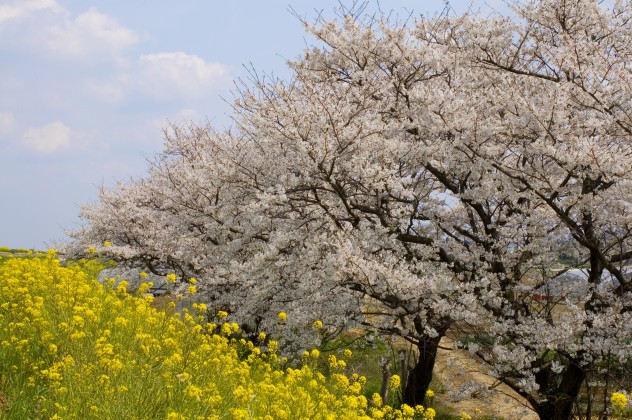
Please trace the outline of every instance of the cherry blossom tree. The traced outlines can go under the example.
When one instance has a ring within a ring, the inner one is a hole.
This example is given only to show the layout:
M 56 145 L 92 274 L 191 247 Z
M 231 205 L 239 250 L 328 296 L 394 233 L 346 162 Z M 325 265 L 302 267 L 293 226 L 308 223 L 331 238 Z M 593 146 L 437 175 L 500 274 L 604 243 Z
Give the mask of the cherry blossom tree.
M 176 271 L 182 280 L 198 276 L 204 297 L 254 328 L 283 328 L 286 342 L 305 347 L 314 344 L 308 326 L 321 319 L 332 333 L 355 321 L 380 333 L 402 337 L 417 349 L 405 386 L 404 402 L 420 403 L 429 385 L 440 339 L 449 332 L 476 331 L 487 339 L 470 345 L 501 379 L 526 399 L 541 418 L 567 419 L 576 407 L 582 386 L 606 364 L 629 362 L 631 286 L 624 262 L 632 256 L 632 156 L 632 7 L 621 1 L 608 9 L 591 0 L 556 1 L 538 0 L 515 4 L 516 18 L 443 15 L 404 22 L 363 17 L 348 11 L 337 20 L 304 24 L 322 44 L 289 64 L 295 75 L 289 82 L 255 77 L 236 95 L 233 131 L 218 134 L 207 126 L 172 126 L 166 133 L 165 150 L 153 160 L 149 176 L 101 192 L 99 203 L 83 208 L 84 228 L 72 234 L 69 253 L 111 240 L 113 246 L 99 249 L 130 263 L 139 263 L 157 272 Z M 542 301 L 533 298 L 560 273 L 553 270 L 560 246 L 574 246 L 587 275 L 585 293 Z M 275 318 L 280 310 L 288 313 L 286 322 Z
M 462 20 L 463 35 L 450 38 L 452 50 L 467 51 L 478 70 L 470 95 L 483 94 L 480 100 L 468 102 L 467 107 L 475 117 L 466 148 L 492 171 L 504 176 L 503 189 L 527 203 L 526 213 L 542 207 L 550 232 L 557 231 L 568 237 L 581 249 L 588 275 L 588 292 L 577 302 L 566 302 L 555 317 L 548 310 L 536 312 L 533 305 L 522 305 L 498 317 L 492 332 L 501 338 L 486 358 L 492 361 L 501 377 L 527 398 L 543 418 L 567 418 L 587 374 L 595 372 L 606 362 L 629 360 L 630 329 L 622 326 L 629 324 L 629 278 L 624 275 L 624 260 L 630 258 L 630 130 L 631 30 L 629 5 L 618 3 L 610 10 L 600 8 L 596 2 L 575 1 L 571 2 L 531 2 L 515 9 L 523 23 L 499 22 L 493 26 L 475 29 L 467 19 Z M 538 284 L 546 283 L 554 273 L 548 272 L 533 279 L 533 273 L 523 272 Z M 515 285 L 520 277 L 514 273 L 507 279 Z
M 69 254 L 84 252 L 90 246 L 128 266 L 136 266 L 164 276 L 175 271 L 185 290 L 189 277 L 197 278 L 199 294 L 217 310 L 226 310 L 255 335 L 258 329 L 282 331 L 283 348 L 295 351 L 319 344 L 318 340 L 335 334 L 355 316 L 350 308 L 359 298 L 327 279 L 333 279 L 332 264 L 322 245 L 324 234 L 316 220 L 313 226 L 287 210 L 270 180 L 275 174 L 257 146 L 227 133 L 215 133 L 210 126 L 174 125 L 165 130 L 165 148 L 151 163 L 147 178 L 123 183 L 111 190 L 101 189 L 99 203 L 83 206 L 82 217 L 90 223 L 71 235 L 76 239 L 66 248 Z M 310 326 L 317 319 L 328 327 L 316 332 Z M 278 320 L 278 312 L 287 312 L 287 320 Z

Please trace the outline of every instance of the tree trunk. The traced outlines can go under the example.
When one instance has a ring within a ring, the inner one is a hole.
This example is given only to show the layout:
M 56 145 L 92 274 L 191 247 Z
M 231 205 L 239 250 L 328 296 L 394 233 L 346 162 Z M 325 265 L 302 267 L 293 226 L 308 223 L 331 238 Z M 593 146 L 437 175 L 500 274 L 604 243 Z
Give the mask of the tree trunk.
M 387 401 L 388 393 L 388 388 L 389 382 L 391 375 L 389 371 L 389 364 L 390 360 L 385 357 L 381 357 L 380 361 L 382 372 L 382 382 L 380 391 L 380 395 L 384 403 L 388 402 Z
M 414 367 L 409 370 L 408 379 L 403 392 L 403 403 L 413 407 L 417 405 L 423 404 L 426 392 L 430 386 L 437 353 L 437 349 L 444 332 L 443 330 L 437 337 L 430 337 L 426 335 L 422 336 L 417 346 L 418 352 L 418 357 Z
M 571 363 L 564 373 L 559 386 L 550 392 L 547 397 L 547 401 L 541 402 L 537 408 L 537 412 L 541 420 L 568 420 L 572 419 L 572 411 L 573 405 L 579 394 L 582 385 L 586 377 L 585 371 L 575 363 Z

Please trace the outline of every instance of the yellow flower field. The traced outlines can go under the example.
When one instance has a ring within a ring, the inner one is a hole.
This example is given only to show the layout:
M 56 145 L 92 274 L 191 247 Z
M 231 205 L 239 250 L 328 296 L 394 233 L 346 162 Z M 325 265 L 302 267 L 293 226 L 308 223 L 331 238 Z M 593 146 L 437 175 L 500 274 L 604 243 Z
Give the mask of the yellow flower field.
M 205 304 L 195 305 L 191 312 L 171 314 L 152 308 L 152 296 L 133 296 L 127 293 L 123 281 L 114 289 L 103 286 L 79 266 L 62 267 L 52 251 L 42 258 L 10 259 L 0 266 L 0 396 L 2 415 L 9 418 L 146 419 L 276 419 L 433 418 L 434 410 L 404 406 L 398 409 L 369 402 L 362 394 L 363 377 L 338 373 L 325 377 L 308 362 L 298 368 L 287 368 L 274 352 L 275 342 L 268 342 L 269 350 L 263 351 L 254 343 L 241 339 L 238 324 L 211 324 L 205 320 Z M 320 357 L 317 351 L 311 353 L 313 357 Z

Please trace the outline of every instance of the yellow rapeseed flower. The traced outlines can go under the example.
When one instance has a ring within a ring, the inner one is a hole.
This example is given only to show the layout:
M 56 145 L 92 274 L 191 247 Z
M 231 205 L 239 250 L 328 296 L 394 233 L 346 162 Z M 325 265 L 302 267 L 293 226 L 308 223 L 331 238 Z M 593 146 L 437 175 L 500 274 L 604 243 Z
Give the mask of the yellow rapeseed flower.
M 313 324 L 314 328 L 318 329 L 322 329 L 323 328 L 323 324 L 321 320 L 315 320 Z
M 332 368 L 336 368 L 338 367 L 338 363 L 337 359 L 335 355 L 329 355 L 328 360 L 329 366 Z
M 71 334 L 70 337 L 71 340 L 78 340 L 86 337 L 86 333 L 82 331 L 78 331 Z
M 230 411 L 233 419 L 236 420 L 242 420 L 249 419 L 250 417 L 248 410 L 240 408 L 231 408 Z
M 625 394 L 617 392 L 614 392 L 611 397 L 611 403 L 613 407 L 613 408 L 621 410 L 622 409 L 626 407 L 627 403 L 627 398 Z
M 104 241 L 104 247 L 111 247 L 112 245 L 113 244 L 109 241 Z
M 392 375 L 389 381 L 389 389 L 393 390 L 396 389 L 400 388 L 401 382 L 401 380 L 399 376 L 397 375 Z
M 116 317 L 114 321 L 114 325 L 120 326 L 124 326 L 128 325 L 129 321 L 126 318 L 122 317 Z
M 400 408 L 403 414 L 408 417 L 414 417 L 415 413 L 415 409 L 411 407 L 406 404 L 402 404 L 401 408 Z
M 121 280 L 123 281 L 120 281 L 117 287 L 117 292 L 124 294 L 127 290 L 127 288 L 129 284 L 126 280 Z
M 188 385 L 185 390 L 185 395 L 189 396 L 188 397 L 200 400 L 200 399 L 202 395 L 202 390 L 198 387 L 194 385 Z
M 195 303 L 191 306 L 193 306 L 193 308 L 201 312 L 205 312 L 207 309 L 207 305 L 203 303 Z
M 171 273 L 167 275 L 166 278 L 169 283 L 175 283 L 175 282 L 177 278 L 175 274 L 173 273 Z
M 268 341 L 266 353 L 252 342 L 234 335 L 240 333 L 237 323 L 211 324 L 199 311 L 208 311 L 204 304 L 194 304 L 192 311 L 155 310 L 142 296 L 116 293 L 117 288 L 107 288 L 76 267 L 64 267 L 51 255 L 46 259 L 4 261 L 0 266 L 0 326 L 0 352 L 11 356 L 3 371 L 6 380 L 16 384 L 15 375 L 23 375 L 22 388 L 15 391 L 32 399 L 39 412 L 25 412 L 25 418 L 32 418 L 43 412 L 48 419 L 55 413 L 64 418 L 85 414 L 92 417 L 107 418 L 112 412 L 126 412 L 129 418 L 141 418 L 149 410 L 155 401 L 143 394 L 143 386 L 155 384 L 164 387 L 170 401 L 161 400 L 163 416 L 173 419 L 198 418 L 201 406 L 208 418 L 240 417 L 265 419 L 304 418 L 311 415 L 321 418 L 361 419 L 378 418 L 409 418 L 410 410 L 403 407 L 397 410 L 382 403 L 369 405 L 362 393 L 366 378 L 356 375 L 347 376 L 342 373 L 345 361 L 335 358 L 331 359 L 337 370 L 327 377 L 319 369 L 320 350 L 314 349 L 308 352 L 305 365 L 297 369 L 287 368 L 288 360 L 277 355 L 278 341 Z M 263 345 L 270 337 L 261 331 L 257 344 Z M 118 278 L 111 280 L 126 290 L 126 283 Z M 35 390 L 47 388 L 51 392 L 36 396 Z M 287 320 L 286 312 L 278 313 L 279 321 Z M 6 389 L 7 397 L 11 401 L 13 389 Z M 350 351 L 344 351 L 345 360 L 352 355 Z M 176 302 L 167 301 L 165 306 L 176 306 Z M 428 412 L 418 413 L 428 419 Z
M 223 323 L 221 327 L 221 331 L 223 335 L 231 335 L 232 333 L 232 331 L 229 323 Z

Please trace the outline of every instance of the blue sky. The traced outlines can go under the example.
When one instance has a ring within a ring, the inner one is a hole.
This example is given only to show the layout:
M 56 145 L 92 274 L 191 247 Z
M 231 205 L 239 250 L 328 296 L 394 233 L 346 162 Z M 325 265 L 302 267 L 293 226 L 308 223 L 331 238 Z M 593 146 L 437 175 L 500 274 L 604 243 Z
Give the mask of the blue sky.
M 316 43 L 303 30 L 298 20 L 287 10 L 290 6 L 301 16 L 312 19 L 322 10 L 330 16 L 339 2 L 335 0 L 314 2 L 293 0 L 235 1 L 180 0 L 0 0 L 0 246 L 45 249 L 47 245 L 64 239 L 64 230 L 77 228 L 80 205 L 97 199 L 98 186 L 143 175 L 147 158 L 159 151 L 162 143 L 161 130 L 169 120 L 209 121 L 220 128 L 230 125 L 230 104 L 234 80 L 248 78 L 244 66 L 252 65 L 257 71 L 289 78 L 285 60 L 297 58 L 305 47 Z M 434 13 L 444 9 L 444 0 L 395 0 L 380 2 L 382 11 L 392 9 L 401 15 Z M 465 0 L 454 0 L 450 5 L 459 14 L 471 4 Z M 367 9 L 376 10 L 377 2 L 371 1 Z

